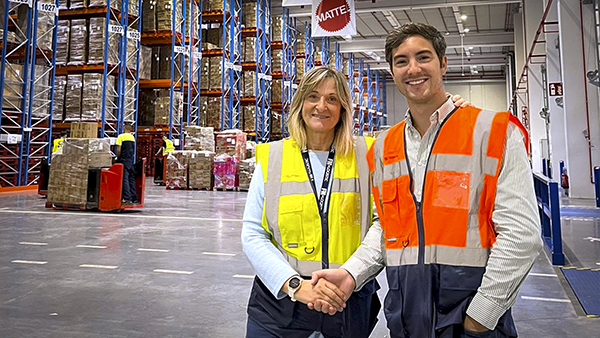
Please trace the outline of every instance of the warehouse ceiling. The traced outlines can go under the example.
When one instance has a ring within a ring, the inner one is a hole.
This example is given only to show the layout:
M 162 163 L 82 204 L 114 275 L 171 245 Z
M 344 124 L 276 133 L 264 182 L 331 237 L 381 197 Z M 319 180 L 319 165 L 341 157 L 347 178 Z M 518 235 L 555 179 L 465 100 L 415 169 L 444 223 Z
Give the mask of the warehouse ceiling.
M 357 34 L 350 39 L 332 38 L 331 48 L 333 51 L 335 41 L 339 42 L 341 52 L 354 52 L 356 57 L 361 57 L 374 69 L 388 70 L 388 65 L 385 61 L 384 45 L 387 34 L 396 27 L 408 22 L 422 22 L 432 25 L 445 34 L 448 47 L 446 52 L 449 60 L 446 81 L 482 79 L 491 80 L 505 79 L 505 69 L 507 53 L 514 50 L 513 16 L 519 13 L 521 0 L 481 0 L 477 1 L 455 0 L 354 0 L 357 16 Z M 310 5 L 300 7 L 290 7 L 290 16 L 296 17 L 299 22 L 310 20 Z M 273 15 L 281 15 L 281 0 L 272 0 Z M 316 44 L 320 46 L 318 39 Z

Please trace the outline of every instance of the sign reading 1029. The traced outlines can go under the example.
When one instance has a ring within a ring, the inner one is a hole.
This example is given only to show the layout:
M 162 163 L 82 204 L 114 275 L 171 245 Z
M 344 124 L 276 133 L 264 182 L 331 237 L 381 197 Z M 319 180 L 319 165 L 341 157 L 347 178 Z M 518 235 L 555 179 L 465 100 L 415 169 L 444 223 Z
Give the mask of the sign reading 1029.
M 139 31 L 132 30 L 128 30 L 127 34 L 127 38 L 132 40 L 139 41 L 140 39 L 140 35 Z
M 42 12 L 51 13 L 58 15 L 58 7 L 55 5 L 57 4 L 50 3 L 46 3 L 38 2 L 38 11 Z

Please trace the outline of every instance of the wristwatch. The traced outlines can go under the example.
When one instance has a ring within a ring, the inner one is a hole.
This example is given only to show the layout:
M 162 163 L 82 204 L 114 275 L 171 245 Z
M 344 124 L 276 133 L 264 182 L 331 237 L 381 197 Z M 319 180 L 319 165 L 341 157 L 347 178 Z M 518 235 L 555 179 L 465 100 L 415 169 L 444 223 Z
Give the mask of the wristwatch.
M 292 301 L 296 302 L 296 298 L 294 297 L 295 293 L 300 287 L 302 283 L 302 278 L 299 276 L 292 276 L 288 282 L 288 295 Z

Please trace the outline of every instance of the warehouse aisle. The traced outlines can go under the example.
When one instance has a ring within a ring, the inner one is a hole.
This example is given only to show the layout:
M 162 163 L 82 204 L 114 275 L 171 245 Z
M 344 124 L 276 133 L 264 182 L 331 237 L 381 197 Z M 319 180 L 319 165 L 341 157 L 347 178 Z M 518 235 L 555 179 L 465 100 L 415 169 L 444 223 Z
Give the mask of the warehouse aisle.
M 148 182 L 146 207 L 140 211 L 121 213 L 55 211 L 44 208 L 45 200 L 32 193 L 0 194 L 0 338 L 38 337 L 129 337 L 209 337 L 220 338 L 243 337 L 246 317 L 245 311 L 254 272 L 242 253 L 240 241 L 241 218 L 246 196 L 245 192 L 169 191 Z M 578 316 L 555 271 L 542 253 L 522 289 L 513 311 L 522 337 L 591 337 L 596 334 L 600 319 Z M 383 313 L 372 337 L 387 337 Z M 379 275 L 381 299 L 385 295 L 386 285 L 384 275 Z

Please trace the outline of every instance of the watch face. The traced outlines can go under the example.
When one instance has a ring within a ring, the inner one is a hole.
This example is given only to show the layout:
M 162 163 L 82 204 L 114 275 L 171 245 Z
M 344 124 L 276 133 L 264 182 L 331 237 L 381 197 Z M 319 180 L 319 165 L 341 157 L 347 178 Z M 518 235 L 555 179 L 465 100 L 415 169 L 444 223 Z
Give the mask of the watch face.
M 288 286 L 293 289 L 295 289 L 299 287 L 301 283 L 301 279 L 297 277 L 293 277 L 289 282 L 289 284 Z

